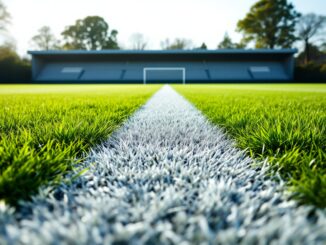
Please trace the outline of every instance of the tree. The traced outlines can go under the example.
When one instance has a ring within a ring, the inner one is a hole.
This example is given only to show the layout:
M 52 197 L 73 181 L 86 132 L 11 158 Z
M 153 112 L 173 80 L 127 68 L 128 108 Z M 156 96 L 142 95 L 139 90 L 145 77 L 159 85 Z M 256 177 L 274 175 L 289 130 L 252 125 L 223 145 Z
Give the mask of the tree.
M 296 24 L 300 15 L 294 8 L 294 6 L 286 0 L 260 0 L 251 7 L 250 11 L 243 20 L 240 20 L 237 25 L 238 31 L 244 33 L 244 41 L 247 43 L 251 41 L 255 41 L 256 48 L 268 48 L 272 49 L 277 47 L 288 48 L 296 41 L 295 30 Z
M 232 41 L 228 34 L 229 33 L 225 33 L 223 40 L 218 44 L 218 49 L 233 49 L 235 48 L 235 44 Z
M 321 49 L 319 49 L 319 47 L 309 43 L 307 48 L 309 49 L 309 62 L 308 60 L 307 62 L 306 56 L 306 52 L 305 50 L 299 53 L 299 54 L 296 59 L 297 63 L 301 65 L 307 65 L 311 62 L 310 61 L 314 61 L 314 63 L 319 63 L 320 58 L 325 55 Z
M 0 48 L 0 68 L 1 72 L 0 75 L 0 83 L 10 83 L 14 82 L 15 83 L 30 82 L 31 78 L 31 66 L 30 61 L 25 59 L 21 59 L 14 49 L 14 45 L 11 43 L 4 43 Z
M 192 47 L 192 42 L 190 40 L 177 38 L 171 44 L 169 39 L 167 39 L 162 42 L 161 43 L 161 48 L 165 50 L 178 50 L 191 49 Z
M 67 26 L 62 34 L 66 43 L 64 45 L 64 49 L 73 49 L 92 50 L 111 49 L 115 49 L 119 48 L 117 42 L 117 36 L 118 32 L 115 30 L 109 31 L 109 26 L 107 22 L 101 17 L 97 16 L 88 16 L 88 17 L 76 21 L 75 25 Z
M 201 43 L 203 44 L 199 47 L 195 49 L 202 50 L 207 50 L 207 45 L 205 43 Z
M 103 46 L 102 49 L 120 49 L 119 45 L 118 44 L 117 38 L 118 32 L 117 30 L 112 30 L 106 41 Z
M 305 62 L 306 64 L 310 61 L 311 57 L 311 52 L 312 52 L 310 48 L 312 47 L 311 41 L 310 41 L 313 37 L 318 35 L 326 24 L 326 16 L 317 15 L 312 13 L 304 15 L 300 18 L 298 25 L 298 37 L 304 42 L 304 46 Z
M 143 34 L 139 33 L 136 33 L 132 34 L 130 38 L 132 45 L 132 49 L 137 50 L 142 50 L 146 49 L 146 48 L 148 44 L 147 40 L 146 39 Z
M 326 42 L 325 42 L 321 44 L 320 47 L 322 52 L 326 54 Z
M 1 0 L 0 1 L 0 29 L 1 31 L 5 31 L 6 30 L 6 26 L 9 24 L 10 20 L 10 15 L 7 11 L 7 9 L 5 5 L 3 4 Z
M 242 49 L 246 47 L 246 44 L 242 42 L 238 43 L 234 43 L 230 37 L 229 37 L 228 33 L 225 33 L 223 40 L 218 44 L 218 49 Z
M 48 26 L 43 26 L 38 30 L 38 34 L 33 37 L 32 40 L 33 44 L 39 48 L 41 50 L 59 49 L 60 47 L 59 42 L 56 38 L 52 33 L 51 28 Z

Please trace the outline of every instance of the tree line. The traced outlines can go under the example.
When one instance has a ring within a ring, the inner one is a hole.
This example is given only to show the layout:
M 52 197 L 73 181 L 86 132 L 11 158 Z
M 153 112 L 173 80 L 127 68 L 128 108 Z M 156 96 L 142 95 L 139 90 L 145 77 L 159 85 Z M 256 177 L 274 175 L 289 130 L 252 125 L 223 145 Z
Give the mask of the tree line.
M 0 46 L 0 82 L 15 82 L 19 81 L 20 83 L 30 82 L 31 72 L 30 61 L 26 59 L 22 58 L 17 54 L 13 45 L 9 43 L 6 43 Z M 10 22 L 11 17 L 4 4 L 0 1 L 0 34 L 5 35 L 7 34 L 7 27 Z
M 244 49 L 249 47 L 273 49 L 282 48 L 292 48 L 295 42 L 301 41 L 304 47 L 297 59 L 298 66 L 307 67 L 311 70 L 318 69 L 318 72 L 326 72 L 325 58 L 326 52 L 326 44 L 325 39 L 315 43 L 316 38 L 320 37 L 324 34 L 326 23 L 326 17 L 312 13 L 301 15 L 288 0 L 258 0 L 250 9 L 243 19 L 239 20 L 236 27 L 236 31 L 242 34 L 242 39 L 238 42 L 233 42 L 227 32 L 223 39 L 217 46 L 218 49 Z M 62 32 L 60 39 L 55 36 L 49 26 L 44 26 L 39 29 L 37 34 L 33 36 L 31 40 L 34 47 L 40 50 L 92 50 L 115 49 L 121 49 L 118 42 L 118 31 L 114 29 L 110 29 L 108 24 L 105 19 L 99 16 L 88 16 L 83 19 L 76 20 L 72 25 L 66 26 Z M 161 42 L 161 48 L 166 50 L 183 49 L 208 49 L 205 43 L 198 47 L 194 47 L 191 40 L 179 38 L 172 41 L 168 39 Z M 11 57 L 11 61 L 14 65 L 26 68 L 29 61 L 20 59 L 11 46 L 7 44 L 0 47 L 0 67 L 3 62 L 8 63 L 8 57 Z M 132 49 L 142 50 L 148 48 L 148 42 L 142 34 L 136 33 L 131 36 Z M 10 15 L 4 5 L 0 0 L 0 32 L 5 33 L 10 20 Z
M 326 17 L 318 15 L 312 13 L 303 15 L 296 11 L 293 5 L 286 0 L 260 0 L 254 4 L 244 18 L 238 21 L 236 31 L 243 35 L 242 40 L 238 43 L 233 42 L 227 33 L 217 47 L 219 49 L 243 49 L 253 44 L 257 48 L 267 48 L 271 49 L 278 48 L 291 48 L 295 42 L 300 41 L 304 44 L 304 54 L 300 56 L 303 63 L 307 64 L 316 54 L 316 49 L 324 51 L 325 44 L 319 47 L 315 45 L 311 42 L 312 38 L 321 34 L 326 24 Z M 65 30 L 61 33 L 63 40 L 59 41 L 52 33 L 50 27 L 42 27 L 32 40 L 37 48 L 42 50 L 57 49 L 69 50 L 70 49 L 95 50 L 110 49 L 120 49 L 117 39 L 118 31 L 115 30 L 109 31 L 109 25 L 102 17 L 96 16 L 90 16 L 83 19 L 78 20 L 72 25 L 66 27 Z M 192 41 L 185 39 L 178 38 L 172 41 L 168 39 L 161 42 L 161 48 L 166 50 L 181 49 L 189 49 L 193 48 Z M 132 48 L 141 50 L 147 48 L 147 42 L 142 34 L 137 33 L 132 36 Z M 200 47 L 196 47 L 196 49 L 208 49 L 204 42 Z

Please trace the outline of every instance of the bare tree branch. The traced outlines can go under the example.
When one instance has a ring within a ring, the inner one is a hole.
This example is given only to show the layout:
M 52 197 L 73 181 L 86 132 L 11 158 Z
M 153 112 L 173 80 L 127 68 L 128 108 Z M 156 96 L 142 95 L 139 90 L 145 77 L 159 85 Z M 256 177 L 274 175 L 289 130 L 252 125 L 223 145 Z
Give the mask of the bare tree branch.
M 8 11 L 7 10 L 6 6 L 3 4 L 1 0 L 0 1 L 0 30 L 2 31 L 6 31 L 7 26 L 10 22 L 11 17 Z
M 130 40 L 132 45 L 132 49 L 137 50 L 142 50 L 146 49 L 148 45 L 148 41 L 147 40 L 144 36 L 143 34 L 139 33 L 135 33 L 131 35 Z

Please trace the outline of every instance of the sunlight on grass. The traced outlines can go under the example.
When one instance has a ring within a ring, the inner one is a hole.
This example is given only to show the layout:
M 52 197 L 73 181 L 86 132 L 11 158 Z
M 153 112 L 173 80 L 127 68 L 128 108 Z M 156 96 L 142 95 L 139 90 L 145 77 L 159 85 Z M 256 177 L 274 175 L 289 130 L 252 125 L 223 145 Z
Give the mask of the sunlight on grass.
M 239 147 L 243 149 L 249 149 L 250 156 L 262 159 L 268 157 L 270 163 L 278 169 L 284 178 L 288 180 L 289 186 L 298 200 L 303 203 L 311 203 L 320 207 L 326 207 L 326 102 L 326 85 L 190 85 L 186 86 L 173 86 L 207 116 L 214 123 L 225 128 L 230 135 L 234 137 Z
M 107 139 L 110 134 L 129 116 L 138 108 L 157 90 L 160 86 L 108 85 L 39 85 L 35 86 L 15 85 L 5 85 L 0 87 L 0 199 L 15 205 L 19 199 L 26 199 L 37 190 L 40 186 L 59 181 L 64 174 L 72 168 L 91 147 Z

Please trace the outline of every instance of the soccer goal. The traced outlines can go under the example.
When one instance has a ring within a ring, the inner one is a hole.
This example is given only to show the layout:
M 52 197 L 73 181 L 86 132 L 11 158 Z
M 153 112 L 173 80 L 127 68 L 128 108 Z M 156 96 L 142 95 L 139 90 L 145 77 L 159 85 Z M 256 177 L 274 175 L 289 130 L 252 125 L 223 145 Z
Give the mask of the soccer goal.
M 180 72 L 181 77 L 183 85 L 184 84 L 186 83 L 186 68 L 182 67 L 145 67 L 143 70 L 143 83 L 146 84 L 148 83 L 149 78 L 149 74 L 155 72 L 157 72 L 161 74 L 165 72 L 173 71 L 174 72 Z M 171 80 L 171 78 L 168 79 Z

